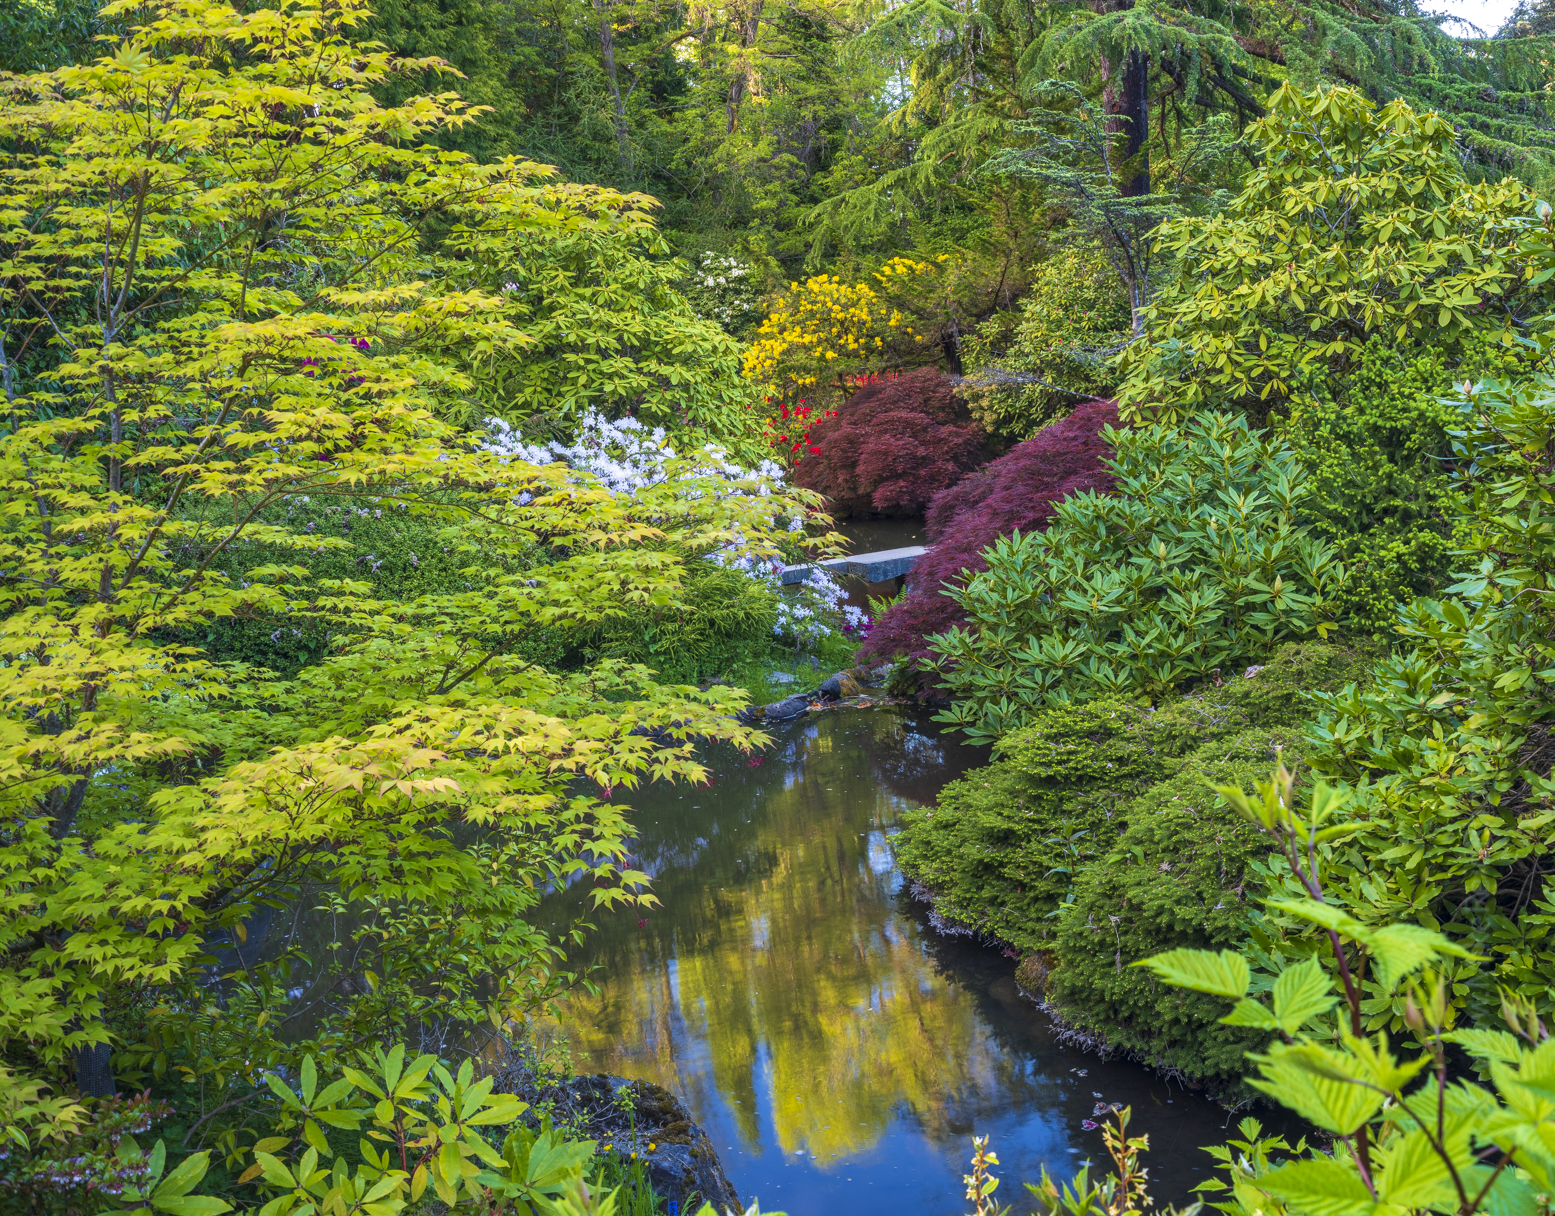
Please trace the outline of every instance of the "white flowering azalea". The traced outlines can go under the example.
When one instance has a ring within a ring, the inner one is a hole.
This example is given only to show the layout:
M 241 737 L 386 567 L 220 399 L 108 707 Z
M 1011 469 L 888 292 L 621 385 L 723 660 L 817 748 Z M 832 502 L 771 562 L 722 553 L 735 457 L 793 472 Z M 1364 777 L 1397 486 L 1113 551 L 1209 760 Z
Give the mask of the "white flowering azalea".
M 682 454 L 677 451 L 662 428 L 648 428 L 632 418 L 610 421 L 595 411 L 587 411 L 573 440 L 530 444 L 501 419 L 488 419 L 489 436 L 484 446 L 499 455 L 539 465 L 561 463 L 592 476 L 614 493 L 629 492 L 671 480 L 713 476 L 726 480 L 757 483 L 751 489 L 763 494 L 784 488 L 783 468 L 772 460 L 763 460 L 754 470 L 737 465 L 725 448 L 712 444 Z
M 482 447 L 504 458 L 539 465 L 560 463 L 591 478 L 613 494 L 633 495 L 642 488 L 684 480 L 689 498 L 708 493 L 709 481 L 727 483 L 727 493 L 781 496 L 792 511 L 788 531 L 803 535 L 809 514 L 788 492 L 782 467 L 768 459 L 751 469 L 738 464 L 724 448 L 712 443 L 681 455 L 661 428 L 648 428 L 630 417 L 613 421 L 589 410 L 572 440 L 530 443 L 501 419 L 487 419 L 488 435 Z M 777 597 L 776 636 L 814 644 L 838 630 L 853 633 L 863 627 L 867 618 L 860 609 L 845 603 L 845 591 L 831 574 L 818 566 L 791 594 L 781 594 L 783 563 L 770 553 L 755 551 L 737 535 L 710 556 L 712 560 L 769 586 Z

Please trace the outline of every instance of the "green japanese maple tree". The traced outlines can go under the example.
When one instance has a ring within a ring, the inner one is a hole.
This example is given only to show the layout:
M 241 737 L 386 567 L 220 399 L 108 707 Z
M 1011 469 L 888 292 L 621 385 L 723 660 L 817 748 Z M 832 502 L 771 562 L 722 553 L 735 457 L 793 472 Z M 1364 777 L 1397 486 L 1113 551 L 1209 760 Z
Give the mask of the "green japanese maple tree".
M 250 970 L 231 978 L 224 1032 L 179 1056 L 166 1027 L 198 1028 L 217 946 L 240 946 L 254 915 L 319 893 L 375 912 L 376 951 L 356 964 L 358 1001 L 338 1001 L 313 1038 L 326 1049 L 386 1043 L 433 1000 L 443 1014 L 499 1020 L 553 992 L 564 944 L 523 919 L 549 882 L 591 879 L 597 906 L 651 898 L 625 861 L 630 825 L 610 792 L 652 779 L 703 780 L 691 739 L 758 740 L 730 716 L 740 701 L 727 691 L 659 687 L 646 669 L 617 664 L 561 675 L 522 658 L 522 639 L 676 601 L 684 557 L 720 547 L 771 556 L 778 524 L 809 513 L 813 500 L 675 465 L 664 482 L 621 496 L 566 468 L 507 461 L 441 419 L 430 406 L 468 383 L 442 352 L 522 352 L 530 340 L 487 291 L 450 289 L 437 273 L 440 233 L 470 250 L 569 233 L 645 230 L 643 198 L 555 182 L 548 168 L 512 159 L 485 166 L 428 141 L 479 116 L 452 93 L 379 105 L 373 86 L 436 64 L 398 59 L 353 35 L 367 13 L 361 0 L 243 9 L 211 0 L 171 0 L 146 11 L 124 2 L 104 11 L 142 22 L 94 64 L 3 81 L 0 117 L 0 841 L 0 1042 L 21 1071 L 0 1073 L 7 1091 L 75 1070 L 83 1093 L 110 1091 L 104 1009 L 137 1008 L 138 1065 L 252 1087 L 287 1050 L 273 1034 L 285 994 Z M 436 517 L 448 547 L 468 555 L 467 588 L 397 603 L 372 599 L 369 584 L 310 579 L 307 555 L 347 542 L 288 525 L 279 505 L 303 497 Z M 262 613 L 322 621 L 333 638 L 327 659 L 293 679 L 212 660 L 199 645 L 213 622 Z M 245 570 L 229 558 L 252 550 L 271 555 Z

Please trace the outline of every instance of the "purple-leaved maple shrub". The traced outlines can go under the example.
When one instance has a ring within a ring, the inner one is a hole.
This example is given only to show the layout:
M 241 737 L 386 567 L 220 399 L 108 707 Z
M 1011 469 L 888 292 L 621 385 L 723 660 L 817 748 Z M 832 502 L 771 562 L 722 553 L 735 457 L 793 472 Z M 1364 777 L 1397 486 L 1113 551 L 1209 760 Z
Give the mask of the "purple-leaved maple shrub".
M 1112 402 L 1086 403 L 994 461 L 935 494 L 926 514 L 926 538 L 931 550 L 919 560 L 910 577 L 908 595 L 876 620 L 859 657 L 874 659 L 904 654 L 915 660 L 931 657 L 927 639 L 965 621 L 958 604 L 943 592 L 945 584 L 963 586 L 968 577 L 987 568 L 983 552 L 1004 534 L 1045 530 L 1056 503 L 1086 490 L 1110 491 L 1114 481 L 1102 462 L 1112 454 L 1098 433 L 1118 419 Z
M 984 461 L 984 433 L 955 393 L 952 383 L 935 368 L 929 367 L 869 384 L 855 392 L 834 416 L 812 425 L 809 454 L 795 464 L 793 481 L 827 496 L 837 517 L 877 514 L 895 517 L 919 517 L 936 494 L 952 486 Z

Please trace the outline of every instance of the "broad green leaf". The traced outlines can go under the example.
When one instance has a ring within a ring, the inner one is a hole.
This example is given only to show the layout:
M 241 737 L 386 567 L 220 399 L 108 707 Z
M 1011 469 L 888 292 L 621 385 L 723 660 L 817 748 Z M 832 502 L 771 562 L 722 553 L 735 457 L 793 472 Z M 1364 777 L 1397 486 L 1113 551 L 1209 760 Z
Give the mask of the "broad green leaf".
M 1518 1063 L 1522 1056 L 1523 1048 L 1519 1038 L 1507 1031 L 1476 1029 L 1463 1029 L 1448 1032 L 1442 1036 L 1444 1040 L 1458 1044 L 1471 1054 L 1479 1058 L 1499 1060 L 1508 1063 Z
M 152 1203 L 155 1208 L 172 1216 L 218 1216 L 233 1209 L 231 1204 L 214 1197 L 184 1195 L 165 1200 L 153 1199 Z
M 1283 1201 L 1293 1212 L 1308 1216 L 1373 1216 L 1378 1208 L 1353 1166 L 1338 1160 L 1315 1158 L 1285 1164 L 1256 1180 L 1256 1186 Z
M 203 1179 L 208 1169 L 208 1152 L 193 1153 L 177 1166 L 156 1188 L 153 1194 L 153 1201 L 185 1195 Z
M 264 1073 L 265 1080 L 268 1087 L 288 1106 L 299 1111 L 303 1109 L 295 1094 L 273 1073 Z
M 1277 1043 L 1266 1056 L 1251 1056 L 1259 1066 L 1260 1076 L 1248 1079 L 1248 1083 L 1326 1130 L 1343 1135 L 1350 1135 L 1380 1109 L 1386 1095 L 1345 1076 L 1338 1069 L 1320 1072 L 1312 1066 L 1316 1062 L 1292 1053 L 1298 1051 Z M 1362 1071 L 1351 1062 L 1356 1072 Z
M 277 1158 L 266 1152 L 255 1151 L 255 1160 L 262 1168 L 264 1178 L 267 1183 L 277 1186 L 293 1187 L 299 1184 L 288 1167 Z
M 1398 1137 L 1374 1160 L 1375 1182 L 1379 1201 L 1405 1208 L 1457 1208 L 1456 1190 L 1452 1182 L 1447 1163 L 1439 1156 L 1424 1131 L 1415 1130 Z
M 1232 951 L 1223 950 L 1218 953 L 1184 948 L 1179 948 L 1130 965 L 1146 967 L 1169 984 L 1232 999 L 1245 998 L 1250 982 L 1250 973 L 1246 960 Z
M 1323 1062 L 1312 1065 L 1316 1068 L 1328 1067 L 1334 1059 L 1344 1058 L 1346 1070 L 1355 1069 L 1360 1071 L 1348 1073 L 1380 1089 L 1400 1093 L 1417 1075 L 1433 1063 L 1430 1055 L 1422 1054 L 1411 1061 L 1399 1064 L 1387 1046 L 1385 1036 L 1379 1031 L 1374 1040 L 1360 1039 L 1346 1035 L 1344 1041 L 1346 1051 L 1342 1057 L 1341 1053 L 1319 1048 L 1308 1048 L 1303 1058 L 1315 1060 L 1318 1052 L 1322 1052 Z
M 334 1156 L 326 1138 L 314 1120 L 309 1119 L 304 1122 L 304 1138 L 321 1155 L 327 1157 Z
M 1482 1210 L 1486 1216 L 1536 1216 L 1546 1209 L 1540 1201 L 1540 1195 L 1544 1187 L 1532 1185 L 1514 1170 L 1506 1170 L 1496 1179 Z
M 1281 1024 L 1267 1008 L 1256 1001 L 1242 997 L 1228 1014 L 1219 1020 L 1222 1024 L 1261 1029 L 1277 1030 L 1281 1028 Z
M 1370 931 L 1362 940 L 1372 955 L 1375 963 L 1373 975 L 1383 989 L 1391 992 L 1400 979 L 1443 957 L 1474 959 L 1474 955 L 1443 935 L 1418 925 L 1394 924 Z
M 1337 999 L 1333 991 L 1333 982 L 1318 960 L 1309 959 L 1283 970 L 1272 989 L 1274 1017 L 1279 1025 L 1286 1033 L 1293 1034 L 1310 1020 L 1326 1012 L 1333 1007 Z

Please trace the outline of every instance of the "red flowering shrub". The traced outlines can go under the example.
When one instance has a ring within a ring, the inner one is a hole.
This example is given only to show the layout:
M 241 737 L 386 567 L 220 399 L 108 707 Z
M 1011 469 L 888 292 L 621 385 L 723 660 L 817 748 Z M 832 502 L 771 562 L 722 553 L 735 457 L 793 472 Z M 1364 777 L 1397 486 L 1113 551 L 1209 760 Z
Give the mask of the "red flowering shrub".
M 798 484 L 825 494 L 839 516 L 875 513 L 892 516 L 919 516 L 936 493 L 953 485 L 983 461 L 983 432 L 957 397 L 949 380 L 931 366 L 889 379 L 878 380 L 857 390 L 834 416 L 811 424 L 808 456 L 796 465 L 793 476 Z
M 766 408 L 774 411 L 767 416 L 762 425 L 764 437 L 773 448 L 785 449 L 790 460 L 796 462 L 804 458 L 806 451 L 813 453 L 819 450 L 810 445 L 810 429 L 818 420 L 836 417 L 836 410 L 818 411 L 803 399 L 791 406 L 768 397 L 763 400 Z
M 1118 422 L 1114 404 L 1089 402 L 999 458 L 934 496 L 926 516 L 927 541 L 931 548 L 913 569 L 908 596 L 878 619 L 860 650 L 860 657 L 887 657 L 904 653 L 916 659 L 929 656 L 926 639 L 964 621 L 958 605 L 940 591 L 944 582 L 964 583 L 965 572 L 976 573 L 986 568 L 982 553 L 1000 537 L 1018 529 L 1024 533 L 1045 529 L 1055 504 L 1077 492 L 1111 489 L 1113 479 L 1101 462 L 1112 454 L 1098 435 L 1103 426 Z

